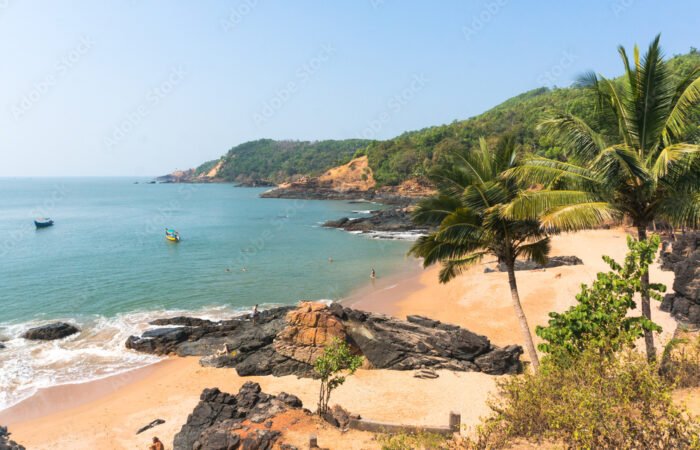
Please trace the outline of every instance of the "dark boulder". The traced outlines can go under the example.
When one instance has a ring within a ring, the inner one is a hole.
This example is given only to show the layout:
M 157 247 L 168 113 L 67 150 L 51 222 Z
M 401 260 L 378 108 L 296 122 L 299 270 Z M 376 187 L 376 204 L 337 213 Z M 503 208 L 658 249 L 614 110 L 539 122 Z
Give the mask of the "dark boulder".
M 663 311 L 670 312 L 672 316 L 683 323 L 700 326 L 700 232 L 678 235 L 674 241 L 665 240 L 660 257 L 662 264 L 662 268 L 673 271 L 675 275 L 673 286 L 674 293 L 666 295 L 661 305 Z
M 563 266 L 582 265 L 583 261 L 579 258 L 575 256 L 554 256 L 549 258 L 545 264 L 541 264 L 531 260 L 517 260 L 515 264 L 515 271 L 530 270 L 536 270 L 546 268 L 551 268 Z M 507 271 L 507 266 L 503 263 L 498 263 L 498 269 L 501 273 Z
M 31 340 L 52 340 L 61 339 L 77 333 L 81 330 L 71 324 L 60 322 L 50 324 L 29 329 L 22 336 L 23 338 Z
M 502 348 L 493 349 L 487 353 L 477 357 L 474 362 L 482 372 L 495 375 L 506 374 L 516 374 L 522 371 L 522 365 L 520 361 L 520 357 L 523 352 L 522 347 L 515 345 L 512 345 Z
M 8 432 L 8 428 L 0 425 L 0 450 L 26 450 L 25 447 L 21 445 L 10 439 L 11 433 Z
M 253 429 L 252 424 L 263 424 L 281 413 L 290 409 L 302 408 L 300 400 L 294 396 L 287 394 L 275 396 L 262 392 L 258 383 L 246 382 L 235 396 L 222 392 L 216 388 L 203 390 L 199 403 L 188 417 L 187 421 L 173 439 L 175 450 L 184 449 L 212 450 L 217 449 L 271 449 L 281 435 L 278 431 L 266 429 Z

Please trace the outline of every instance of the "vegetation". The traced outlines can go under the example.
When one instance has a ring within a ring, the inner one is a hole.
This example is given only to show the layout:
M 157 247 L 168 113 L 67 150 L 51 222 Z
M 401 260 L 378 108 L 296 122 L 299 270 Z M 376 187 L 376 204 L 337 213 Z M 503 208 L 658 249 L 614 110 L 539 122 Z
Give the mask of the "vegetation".
M 643 448 L 656 449 L 679 448 L 700 448 L 700 424 L 672 402 L 672 368 L 677 367 L 669 361 L 664 375 L 655 362 L 650 362 L 630 348 L 645 328 L 657 329 L 644 318 L 625 316 L 634 305 L 633 297 L 641 291 L 643 276 L 654 259 L 659 241 L 655 235 L 648 242 L 628 240 L 629 251 L 622 266 L 606 258 L 612 270 L 607 273 L 599 273 L 593 287 L 583 287 L 577 298 L 579 304 L 563 314 L 553 314 L 548 327 L 538 329 L 538 333 L 548 342 L 539 348 L 548 353 L 539 372 L 506 379 L 499 384 L 499 396 L 489 404 L 494 413 L 478 427 L 476 440 L 471 443 L 473 448 L 502 448 L 519 439 L 535 442 L 547 441 L 562 444 L 567 448 Z
M 632 347 L 637 339 L 642 336 L 645 330 L 661 331 L 660 327 L 644 317 L 630 315 L 631 310 L 636 308 L 635 296 L 641 293 L 641 280 L 653 262 L 660 243 L 659 237 L 655 235 L 648 241 L 637 241 L 629 236 L 627 243 L 629 251 L 622 266 L 609 257 L 603 257 L 612 270 L 606 273 L 598 273 L 597 278 L 591 287 L 583 285 L 580 293 L 576 297 L 578 304 L 561 314 L 554 312 L 549 314 L 551 318 L 547 327 L 537 327 L 536 332 L 545 342 L 537 347 L 542 351 L 561 362 L 575 358 L 588 351 L 602 355 L 610 356 L 626 348 Z M 658 300 L 662 300 L 660 292 L 665 292 L 665 285 L 652 285 L 649 292 L 652 297 Z
M 273 182 L 282 182 L 301 176 L 316 176 L 333 167 L 347 163 L 358 149 L 367 145 L 370 141 L 358 139 L 315 141 L 279 141 L 268 139 L 262 139 L 241 144 L 231 149 L 227 154 L 222 157 L 223 163 L 218 176 L 228 181 L 245 182 L 263 180 Z M 219 161 L 206 163 L 198 168 L 197 172 L 209 165 L 209 169 Z
M 428 175 L 439 191 L 436 195 L 419 203 L 413 215 L 414 220 L 419 224 L 436 226 L 436 231 L 420 238 L 410 249 L 411 254 L 424 258 L 423 262 L 426 267 L 439 262 L 443 265 L 440 275 L 440 282 L 447 283 L 469 266 L 479 261 L 487 254 L 495 255 L 507 268 L 513 305 L 525 340 L 526 348 L 534 369 L 538 367 L 539 361 L 524 311 L 520 302 L 515 274 L 515 260 L 520 256 L 541 262 L 545 261 L 550 248 L 549 238 L 543 231 L 536 219 L 520 220 L 504 218 L 503 212 L 512 200 L 518 198 L 521 188 L 515 180 L 502 177 L 504 172 L 517 166 L 519 159 L 518 149 L 513 139 L 506 136 L 492 152 L 482 138 L 480 148 L 466 151 L 456 149 L 442 155 L 441 162 Z
M 489 405 L 496 412 L 480 426 L 474 448 L 503 448 L 516 439 L 538 442 L 545 440 L 562 443 L 565 448 L 646 449 L 700 449 L 700 425 L 689 417 L 685 410 L 675 405 L 672 400 L 672 385 L 659 375 L 657 364 L 648 362 L 636 352 L 628 352 L 612 359 L 596 352 L 586 351 L 566 366 L 553 365 L 552 360 L 545 360 L 539 372 L 518 377 L 508 377 L 499 384 L 500 397 Z
M 687 388 L 700 386 L 700 334 L 697 332 L 692 332 L 679 328 L 674 337 L 665 347 L 661 368 L 661 374 L 678 388 Z
M 522 194 L 507 213 L 511 217 L 527 218 L 538 217 L 546 228 L 573 230 L 593 227 L 625 217 L 629 218 L 636 229 L 640 240 L 647 239 L 647 228 L 658 219 L 676 226 L 700 226 L 700 146 L 683 141 L 697 129 L 691 120 L 700 99 L 700 65 L 694 68 L 683 78 L 674 77 L 663 57 L 657 36 L 641 59 L 635 46 L 634 59 L 631 63 L 624 48 L 619 48 L 626 74 L 616 82 L 592 73 L 582 78 L 582 84 L 598 99 L 594 119 L 586 120 L 569 113 L 555 114 L 541 125 L 548 135 L 565 146 L 567 162 L 536 156 L 514 172 L 519 179 L 545 186 Z M 647 272 L 642 275 L 641 299 L 643 317 L 651 319 L 649 276 Z M 653 360 L 655 353 L 652 330 L 645 329 L 645 343 L 648 357 Z
M 321 380 L 319 395 L 318 409 L 317 413 L 320 415 L 328 412 L 328 405 L 332 391 L 344 383 L 348 375 L 352 375 L 361 365 L 363 361 L 362 356 L 354 355 L 346 343 L 335 338 L 331 344 L 324 349 L 324 353 L 315 362 L 314 367 Z
M 417 433 L 410 433 L 390 434 L 380 435 L 377 439 L 381 446 L 382 450 L 435 450 L 452 448 L 448 439 L 438 434 L 423 432 Z

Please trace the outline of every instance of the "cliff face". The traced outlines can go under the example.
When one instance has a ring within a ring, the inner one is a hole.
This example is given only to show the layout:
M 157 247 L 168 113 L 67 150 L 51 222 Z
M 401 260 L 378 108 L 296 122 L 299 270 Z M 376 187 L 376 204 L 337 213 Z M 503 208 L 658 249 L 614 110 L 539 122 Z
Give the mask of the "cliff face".
M 177 170 L 167 175 L 156 178 L 156 181 L 163 183 L 195 183 L 218 182 L 225 181 L 218 176 L 218 175 L 224 161 L 220 161 L 207 171 L 198 173 L 195 169 Z

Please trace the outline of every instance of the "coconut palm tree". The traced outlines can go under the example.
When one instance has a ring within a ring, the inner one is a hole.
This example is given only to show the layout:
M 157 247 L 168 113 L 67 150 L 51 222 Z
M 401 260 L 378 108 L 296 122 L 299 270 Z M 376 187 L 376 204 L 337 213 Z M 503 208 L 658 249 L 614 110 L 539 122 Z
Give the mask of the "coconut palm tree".
M 512 199 L 518 198 L 521 189 L 515 180 L 501 177 L 503 172 L 516 166 L 519 160 L 519 153 L 513 139 L 508 137 L 501 140 L 494 151 L 490 151 L 485 141 L 481 139 L 479 148 L 471 150 L 454 150 L 443 156 L 443 160 L 427 175 L 437 187 L 437 194 L 419 203 L 412 216 L 416 222 L 437 227 L 435 231 L 421 238 L 412 246 L 409 253 L 422 258 L 425 267 L 439 262 L 443 266 L 438 277 L 441 283 L 447 283 L 469 266 L 478 262 L 486 255 L 494 255 L 507 269 L 512 301 L 533 368 L 537 370 L 539 362 L 528 323 L 520 301 L 515 274 L 515 260 L 520 256 L 541 262 L 545 261 L 550 249 L 550 240 L 536 219 L 521 220 L 505 219 L 502 213 Z
M 646 240 L 648 227 L 656 220 L 663 220 L 673 225 L 696 227 L 700 222 L 700 146 L 683 142 L 691 125 L 691 116 L 700 101 L 700 66 L 681 78 L 673 76 L 664 60 L 657 35 L 642 58 L 636 45 L 632 62 L 623 47 L 618 48 L 626 73 L 615 81 L 593 73 L 582 77 L 581 84 L 594 92 L 598 100 L 594 124 L 568 114 L 556 114 L 540 124 L 540 129 L 557 139 L 567 151 L 567 161 L 563 162 L 539 157 L 530 159 L 509 173 L 516 179 L 538 187 L 525 192 L 509 206 L 505 214 L 511 218 L 539 218 L 545 229 L 576 230 L 598 226 L 604 222 L 619 221 L 625 217 L 631 220 L 640 240 Z M 642 278 L 642 314 L 650 321 L 649 276 L 647 272 Z M 655 353 L 652 331 L 645 331 L 645 344 L 648 357 L 653 360 Z

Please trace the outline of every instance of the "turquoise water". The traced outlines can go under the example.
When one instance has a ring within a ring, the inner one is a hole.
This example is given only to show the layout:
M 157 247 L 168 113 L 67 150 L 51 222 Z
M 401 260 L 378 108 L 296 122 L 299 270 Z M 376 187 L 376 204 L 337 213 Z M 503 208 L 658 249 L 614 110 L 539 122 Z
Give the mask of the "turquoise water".
M 407 241 L 379 240 L 318 226 L 325 220 L 346 216 L 362 216 L 355 211 L 379 207 L 375 205 L 333 201 L 310 201 L 257 198 L 264 189 L 238 188 L 225 184 L 134 184 L 134 179 L 121 178 L 99 179 L 74 178 L 70 179 L 0 179 L 0 339 L 6 340 L 7 350 L 0 350 L 0 364 L 5 364 L 0 379 L 2 391 L 30 392 L 36 387 L 102 375 L 153 361 L 122 349 L 125 336 L 142 331 L 153 316 L 187 312 L 204 316 L 229 315 L 236 311 L 247 310 L 253 305 L 291 304 L 301 299 L 339 299 L 367 281 L 373 266 L 381 276 L 406 268 Z M 55 319 L 75 321 L 84 332 L 55 344 L 38 346 L 18 337 L 27 327 Z M 36 230 L 32 219 L 42 216 L 54 218 L 55 227 Z M 180 231 L 181 243 L 170 243 L 163 238 L 166 226 Z M 66 374 L 63 367 L 78 362 L 95 370 Z M 18 395 L 0 396 L 0 408 L 17 400 Z

